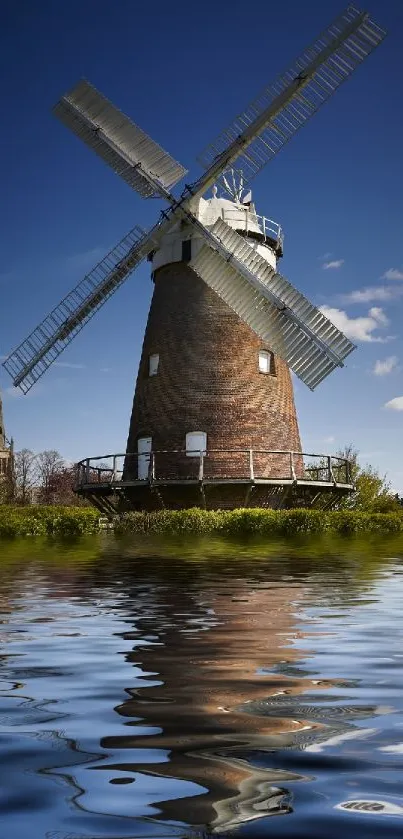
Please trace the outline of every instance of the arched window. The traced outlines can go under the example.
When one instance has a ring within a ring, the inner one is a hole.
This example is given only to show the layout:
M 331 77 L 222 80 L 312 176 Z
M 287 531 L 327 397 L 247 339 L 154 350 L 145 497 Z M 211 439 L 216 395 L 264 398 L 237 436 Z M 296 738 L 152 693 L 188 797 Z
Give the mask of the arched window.
M 189 457 L 200 457 L 200 454 L 205 454 L 207 445 L 207 434 L 204 432 L 196 431 L 194 432 L 188 432 L 186 435 L 186 455 Z
M 259 353 L 258 364 L 259 372 L 267 374 L 275 375 L 274 357 L 272 352 L 265 350 L 260 350 Z

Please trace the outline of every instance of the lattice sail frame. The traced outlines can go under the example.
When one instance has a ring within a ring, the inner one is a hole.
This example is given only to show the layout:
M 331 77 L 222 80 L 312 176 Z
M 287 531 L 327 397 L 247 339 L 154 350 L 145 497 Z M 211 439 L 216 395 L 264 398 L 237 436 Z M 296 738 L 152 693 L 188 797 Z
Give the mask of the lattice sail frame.
M 223 168 L 230 166 L 242 176 L 244 189 L 254 176 L 265 166 L 353 72 L 358 66 L 382 41 L 387 33 L 365 14 L 350 5 L 316 40 L 295 62 L 254 100 L 201 154 L 197 159 L 208 172 L 217 163 L 222 163 Z M 248 137 L 248 130 L 260 121 L 260 130 L 252 132 L 252 137 Z M 217 176 L 222 188 L 227 191 L 224 178 Z M 291 86 L 294 95 L 289 96 Z
M 134 227 L 98 264 L 90 273 L 85 276 L 16 349 L 2 365 L 13 378 L 14 384 L 26 394 L 84 326 L 146 256 L 153 244 L 152 231 L 145 233 L 138 227 Z

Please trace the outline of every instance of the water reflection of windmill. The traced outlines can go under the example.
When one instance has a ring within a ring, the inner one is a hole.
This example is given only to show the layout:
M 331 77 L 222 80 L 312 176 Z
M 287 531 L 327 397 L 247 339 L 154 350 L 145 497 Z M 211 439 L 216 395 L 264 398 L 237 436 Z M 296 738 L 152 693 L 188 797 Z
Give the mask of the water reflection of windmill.
M 259 668 L 274 666 L 285 658 L 295 661 L 300 653 L 285 646 L 287 638 L 295 633 L 294 618 L 295 605 L 305 593 L 302 585 L 255 583 L 229 578 L 222 589 L 201 577 L 195 590 L 186 593 L 178 582 L 154 587 L 153 606 L 144 607 L 144 617 L 136 618 L 136 630 L 124 636 L 139 642 L 127 658 L 145 673 L 138 687 L 126 690 L 130 697 L 115 709 L 126 722 L 124 735 L 103 737 L 100 745 L 113 757 L 105 768 L 128 774 L 140 772 L 167 779 L 178 779 L 199 784 L 199 791 L 194 795 L 184 790 L 183 797 L 154 801 L 161 818 L 221 830 L 266 816 L 287 813 L 290 808 L 290 797 L 283 785 L 301 778 L 296 772 L 260 768 L 248 759 L 250 752 L 290 745 L 297 732 L 305 728 L 305 723 L 246 712 L 239 706 L 265 699 L 282 686 L 294 695 L 312 684 L 310 680 L 259 674 Z M 161 763 L 161 755 L 165 750 L 170 759 Z M 148 756 L 143 764 L 146 749 Z
M 281 225 L 256 213 L 248 184 L 383 39 L 385 33 L 366 14 L 349 6 L 275 83 L 266 89 L 214 142 L 200 158 L 207 171 L 176 198 L 169 190 L 184 176 L 186 170 L 84 80 L 63 97 L 54 109 L 58 117 L 144 198 L 160 197 L 170 205 L 148 233 L 135 226 L 8 358 L 4 365 L 25 393 L 144 258 L 151 261 L 155 287 L 145 335 L 125 456 L 111 456 L 110 468 L 96 471 L 97 463 L 82 463 L 79 488 L 94 501 L 113 499 L 116 489 L 132 507 L 181 506 L 197 504 L 212 506 L 249 504 L 252 491 L 254 503 L 276 506 L 314 502 L 322 490 L 337 493 L 350 488 L 348 469 L 343 477 L 329 458 L 313 480 L 304 467 L 289 368 L 312 390 L 343 361 L 355 347 L 331 322 L 276 270 L 284 249 Z M 217 183 L 211 198 L 202 197 Z
M 165 797 L 163 785 L 153 801 L 161 820 L 208 826 L 214 832 L 223 832 L 250 821 L 291 812 L 294 784 L 309 777 L 309 761 L 306 773 L 300 760 L 296 766 L 288 757 L 288 750 L 320 751 L 327 743 L 366 734 L 355 722 L 375 713 L 375 708 L 341 704 L 329 688 L 341 682 L 316 681 L 317 674 L 295 667 L 302 652 L 289 644 L 290 639 L 303 636 L 295 621 L 295 609 L 299 610 L 307 591 L 305 584 L 281 580 L 275 574 L 262 582 L 259 573 L 245 580 L 233 575 L 218 583 L 201 575 L 194 586 L 183 586 L 177 577 L 161 585 L 158 575 L 145 577 L 153 598 L 146 591 L 140 569 L 136 567 L 136 583 L 126 582 L 137 614 L 134 631 L 122 633 L 127 640 L 137 641 L 127 660 L 144 672 L 134 688 L 127 688 L 128 698 L 115 709 L 125 722 L 123 733 L 103 737 L 100 744 L 110 758 L 97 766 L 100 773 L 115 772 L 123 777 L 150 776 L 150 789 L 154 778 L 182 780 L 186 784 L 176 797 Z M 189 782 L 200 785 L 196 793 L 185 788 Z M 140 586 L 144 599 L 136 594 Z

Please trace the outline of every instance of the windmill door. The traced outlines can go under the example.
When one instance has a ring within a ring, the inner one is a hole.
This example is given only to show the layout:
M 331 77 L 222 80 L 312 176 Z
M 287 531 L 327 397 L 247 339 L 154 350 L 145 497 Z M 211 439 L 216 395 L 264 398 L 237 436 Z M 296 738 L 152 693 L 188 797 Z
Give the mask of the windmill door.
M 138 480 L 145 480 L 148 478 L 149 470 L 150 458 L 150 454 L 152 446 L 152 437 L 144 437 L 138 439 Z

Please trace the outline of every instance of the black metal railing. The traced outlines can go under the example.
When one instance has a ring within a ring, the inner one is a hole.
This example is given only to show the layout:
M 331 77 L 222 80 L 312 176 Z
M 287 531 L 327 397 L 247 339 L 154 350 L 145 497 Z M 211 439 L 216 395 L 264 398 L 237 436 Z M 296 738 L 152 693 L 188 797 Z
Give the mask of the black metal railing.
M 352 486 L 352 463 L 346 459 L 338 456 L 278 450 L 236 449 L 209 449 L 204 451 L 168 450 L 159 450 L 141 453 L 123 453 L 107 455 L 84 459 L 77 464 L 77 489 L 92 486 L 182 481 L 226 481 L 249 481 L 253 483 L 260 481 L 284 481 Z

